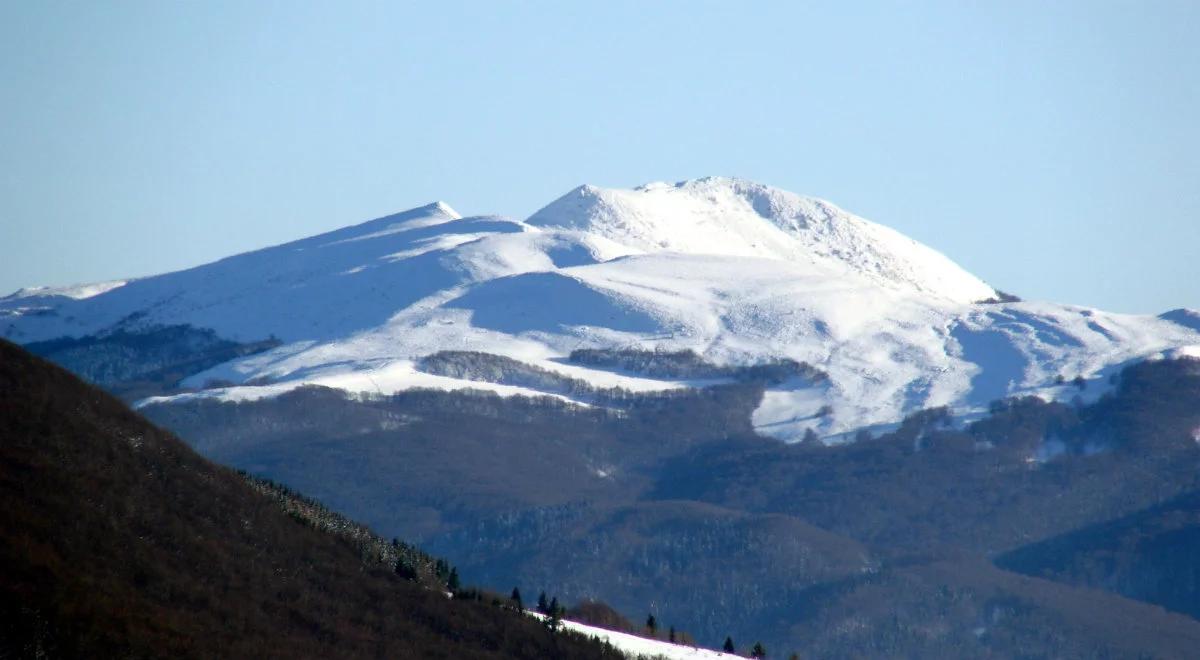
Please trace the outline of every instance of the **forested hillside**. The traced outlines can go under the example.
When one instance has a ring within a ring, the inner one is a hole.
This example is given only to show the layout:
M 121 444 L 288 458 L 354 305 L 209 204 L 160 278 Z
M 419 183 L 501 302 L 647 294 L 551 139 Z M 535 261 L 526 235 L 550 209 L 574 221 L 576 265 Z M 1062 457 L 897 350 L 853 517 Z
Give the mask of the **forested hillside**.
M 68 658 L 131 657 L 228 657 L 619 658 L 619 653 L 569 633 L 554 633 L 530 618 L 481 602 L 448 599 L 426 568 L 431 559 L 407 546 L 375 543 L 358 528 L 268 484 L 248 482 L 242 475 L 203 459 L 171 435 L 151 425 L 108 394 L 6 342 L 0 341 L 0 614 L 0 656 Z M 416 569 L 412 575 L 395 569 L 406 561 Z
M 662 619 L 693 632 L 701 643 L 718 647 L 726 636 L 763 640 L 769 648 L 830 657 L 893 656 L 1185 657 L 1200 642 L 1200 624 L 1174 603 L 1191 593 L 1186 578 L 1195 548 L 1162 549 L 1167 538 L 1191 543 L 1185 533 L 1164 537 L 1157 545 L 1130 549 L 1115 576 L 1127 575 L 1134 566 L 1140 573 L 1135 581 L 1090 570 L 1083 574 L 1062 561 L 1024 576 L 992 565 L 992 557 L 1173 501 L 1200 488 L 1200 367 L 1195 360 L 1154 361 L 1130 366 L 1114 379 L 1115 389 L 1091 405 L 1051 403 L 1034 398 L 998 400 L 989 415 L 964 427 L 941 409 L 910 415 L 895 431 L 832 447 L 814 441 L 788 445 L 756 435 L 747 419 L 761 397 L 764 384 L 754 381 L 667 394 L 632 396 L 619 411 L 486 393 L 402 392 L 393 396 L 352 397 L 333 390 L 303 389 L 264 401 L 217 402 L 208 398 L 146 407 L 152 417 L 177 430 L 211 456 L 307 491 L 385 532 L 421 540 L 422 545 L 449 558 L 468 575 L 496 589 L 545 590 L 573 602 L 593 598 L 612 603 L 621 612 L 653 611 Z M 1185 576 L 1176 595 L 1144 587 L 1157 575 Z

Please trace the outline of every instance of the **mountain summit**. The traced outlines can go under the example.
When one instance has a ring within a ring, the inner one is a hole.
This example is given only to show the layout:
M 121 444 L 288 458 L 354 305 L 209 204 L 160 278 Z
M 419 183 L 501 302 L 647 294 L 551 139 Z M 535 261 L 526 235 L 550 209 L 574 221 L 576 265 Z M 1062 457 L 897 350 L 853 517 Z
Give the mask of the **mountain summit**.
M 707 178 L 673 184 L 655 183 L 630 190 L 578 187 L 523 221 L 491 216 L 463 217 L 441 202 L 343 229 L 164 275 L 71 290 L 28 290 L 0 301 L 0 336 L 27 344 L 50 341 L 48 350 L 117 336 L 124 342 L 165 327 L 191 326 L 230 342 L 281 345 L 253 356 L 221 343 L 220 364 L 193 362 L 177 367 L 184 387 L 203 390 L 182 397 L 262 398 L 312 383 L 357 392 L 390 392 L 412 388 L 487 389 L 506 395 L 550 395 L 587 404 L 580 386 L 656 392 L 718 382 L 734 369 L 784 360 L 806 364 L 827 377 L 779 379 L 768 387 L 752 420 L 759 432 L 792 441 L 811 431 L 826 437 L 894 424 L 914 410 L 942 405 L 968 416 L 999 398 L 1021 394 L 1064 399 L 1099 396 L 1120 364 L 1200 346 L 1200 330 L 1186 310 L 1157 317 L 1123 315 L 1052 303 L 988 303 L 998 292 L 941 254 L 903 235 L 823 202 L 739 179 Z M 707 378 L 585 364 L 571 357 L 581 349 L 690 352 L 711 366 Z M 474 352 L 508 360 L 506 368 L 434 370 L 425 358 L 443 351 Z
M 575 189 L 534 214 L 527 222 L 532 226 L 597 235 L 642 252 L 672 251 L 681 253 L 775 258 L 802 264 L 815 262 L 835 269 L 841 267 L 868 277 L 885 286 L 894 286 L 965 303 L 994 298 L 996 291 L 934 250 L 895 231 L 849 213 L 828 202 L 802 196 L 741 179 L 712 177 L 670 184 L 653 183 L 632 190 L 604 189 L 586 185 Z

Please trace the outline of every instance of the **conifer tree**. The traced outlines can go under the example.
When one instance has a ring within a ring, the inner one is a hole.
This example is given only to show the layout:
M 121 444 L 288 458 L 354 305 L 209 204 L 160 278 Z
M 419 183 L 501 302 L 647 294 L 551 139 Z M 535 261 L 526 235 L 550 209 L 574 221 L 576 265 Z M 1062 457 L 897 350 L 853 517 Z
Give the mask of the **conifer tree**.
M 670 626 L 669 630 L 668 641 L 671 643 L 676 643 L 676 631 L 674 626 Z
M 449 573 L 447 580 L 447 588 L 452 592 L 457 592 L 460 587 L 460 582 L 457 570 L 458 569 L 451 567 Z
M 766 654 L 766 650 L 761 642 L 756 642 L 751 651 L 751 658 L 765 658 Z
M 510 599 L 513 603 L 515 607 L 518 612 L 523 612 L 524 610 L 523 604 L 519 588 L 514 587 L 511 594 Z
M 646 628 L 652 638 L 656 635 L 657 622 L 653 614 L 649 614 L 646 623 Z
M 415 568 L 410 565 L 405 559 L 400 559 L 395 563 L 394 571 L 397 575 L 406 580 L 413 581 L 417 579 L 417 574 Z
M 557 597 L 553 597 L 549 605 L 549 612 L 546 621 L 546 625 L 552 630 L 557 631 L 561 625 L 562 617 L 564 610 L 558 602 Z
M 723 646 L 723 651 L 727 653 L 735 653 L 735 648 L 734 643 L 731 637 L 727 636 Z
M 537 612 L 544 614 L 549 614 L 549 607 L 546 595 L 543 590 L 539 595 L 537 602 Z

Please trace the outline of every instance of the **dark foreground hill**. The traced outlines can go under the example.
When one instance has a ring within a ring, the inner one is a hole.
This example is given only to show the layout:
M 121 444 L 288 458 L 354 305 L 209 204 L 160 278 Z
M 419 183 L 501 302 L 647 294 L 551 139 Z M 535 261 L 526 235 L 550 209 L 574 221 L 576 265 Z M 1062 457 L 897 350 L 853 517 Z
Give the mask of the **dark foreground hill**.
M 149 424 L 110 395 L 0 339 L 0 657 L 242 657 L 603 658 L 620 656 L 594 642 L 548 630 L 531 619 L 481 603 L 457 601 L 399 576 L 379 562 L 366 562 L 350 539 L 313 528 L 280 508 L 278 500 L 232 471 L 201 458 L 173 436 Z

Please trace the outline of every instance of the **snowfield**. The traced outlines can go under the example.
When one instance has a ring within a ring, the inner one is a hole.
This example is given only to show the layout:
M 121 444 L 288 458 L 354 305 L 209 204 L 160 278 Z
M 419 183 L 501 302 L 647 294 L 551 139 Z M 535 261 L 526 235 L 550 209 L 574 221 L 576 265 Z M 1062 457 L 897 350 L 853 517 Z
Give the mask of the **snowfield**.
M 713 363 L 743 365 L 781 357 L 806 362 L 828 374 L 827 382 L 788 381 L 768 389 L 752 420 L 761 433 L 795 441 L 810 429 L 833 441 L 864 427 L 888 427 L 919 408 L 948 405 L 961 417 L 976 414 L 998 397 L 1027 394 L 1062 400 L 1094 398 L 1109 386 L 1109 377 L 1130 361 L 1195 352 L 1200 342 L 1200 313 L 1178 309 L 1158 317 L 1126 315 L 1046 302 L 983 303 L 998 292 L 933 249 L 826 203 L 738 179 L 710 178 L 627 190 L 578 187 L 523 221 L 497 217 L 463 217 L 441 202 L 351 227 L 156 277 L 52 290 L 27 289 L 0 300 L 0 335 L 21 342 L 187 323 L 242 342 L 278 337 L 284 345 L 192 375 L 184 384 L 198 388 L 213 380 L 235 384 L 181 397 L 259 398 L 312 382 L 355 392 L 386 393 L 414 387 L 493 390 L 503 395 L 539 395 L 540 390 L 424 374 L 414 366 L 421 357 L 443 350 L 495 353 L 592 384 L 646 392 L 698 384 L 568 364 L 566 358 L 575 348 L 692 349 Z
M 682 660 L 729 659 L 746 657 L 698 647 L 676 644 L 609 630 L 567 620 L 562 620 L 563 627 L 607 642 L 631 658 L 664 658 L 668 660 Z M 529 611 L 529 615 L 539 619 L 545 619 L 544 615 Z

